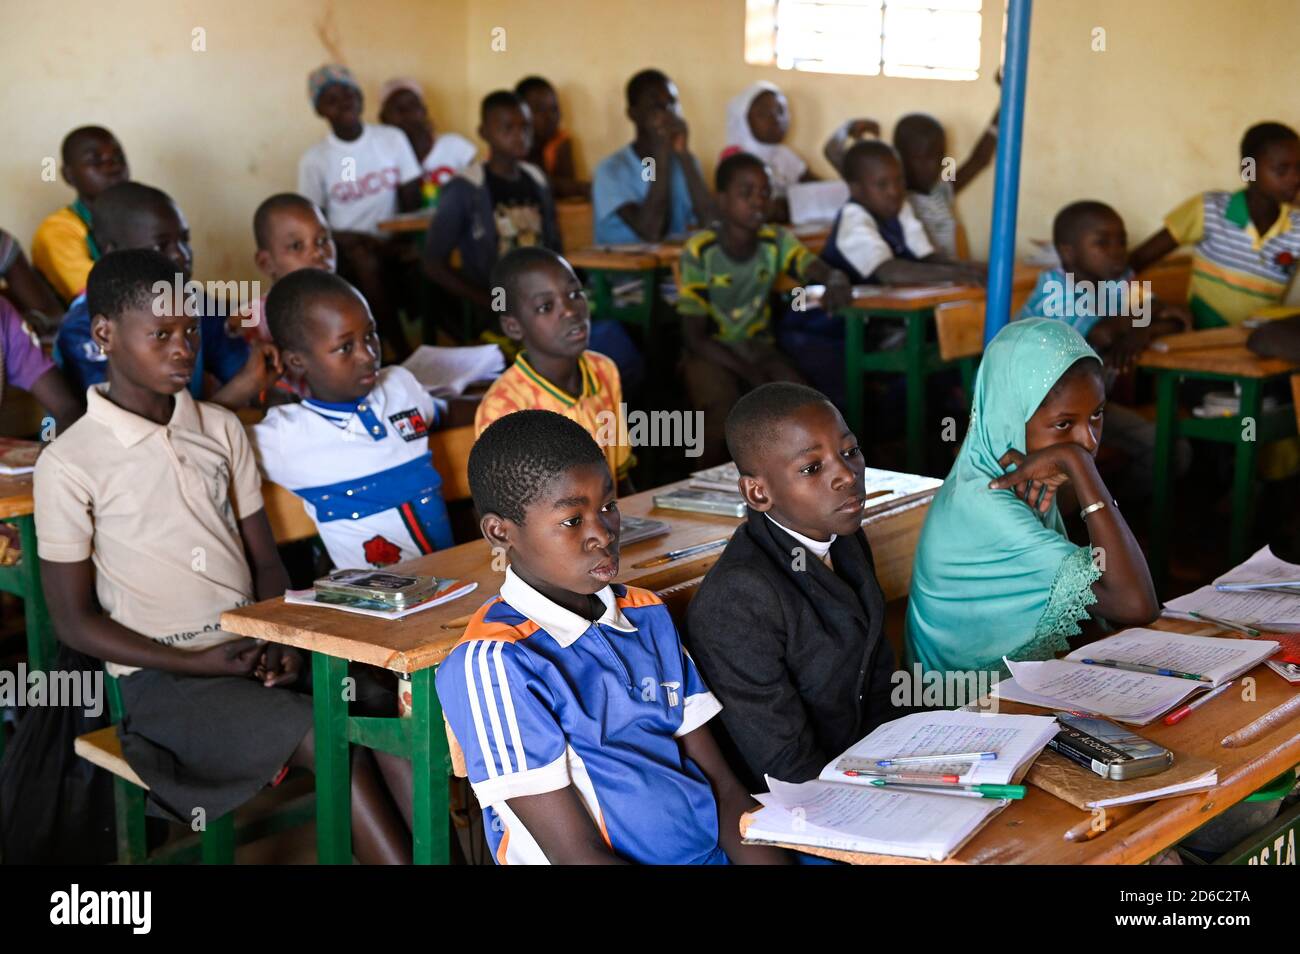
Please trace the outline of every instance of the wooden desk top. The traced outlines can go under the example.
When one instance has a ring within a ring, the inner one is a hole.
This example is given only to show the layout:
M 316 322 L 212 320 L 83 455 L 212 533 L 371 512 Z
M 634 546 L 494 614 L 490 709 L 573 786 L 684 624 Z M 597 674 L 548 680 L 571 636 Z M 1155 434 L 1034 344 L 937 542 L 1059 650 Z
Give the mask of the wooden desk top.
M 0 518 L 10 518 L 29 515 L 34 512 L 33 489 L 33 480 L 31 474 L 13 476 L 9 475 L 0 476 Z
M 460 640 L 468 616 L 499 591 L 505 567 L 494 568 L 488 544 L 481 539 L 398 565 L 404 571 L 477 581 L 479 587 L 470 595 L 397 621 L 381 620 L 324 608 L 286 604 L 280 597 L 223 613 L 221 624 L 225 630 L 402 672 L 413 672 L 439 663 Z M 703 576 L 721 554 L 722 548 L 662 566 L 638 570 L 632 565 L 671 550 L 730 536 L 742 521 L 738 518 L 653 509 L 652 496 L 668 489 L 661 487 L 620 500 L 621 512 L 634 516 L 651 516 L 671 523 L 671 533 L 622 548 L 619 581 L 656 590 Z M 871 516 L 863 524 L 876 560 L 877 572 L 887 595 L 905 592 L 917 539 L 931 498 L 926 497 Z
M 1256 737 L 1251 743 L 1233 748 L 1223 746 L 1220 741 L 1300 693 L 1262 664 L 1247 675 L 1255 679 L 1257 699 L 1243 702 L 1240 685 L 1204 705 L 1173 727 L 1160 722 L 1136 728 L 1137 733 L 1167 747 L 1208 758 L 1218 765 L 1218 786 L 1207 791 L 1107 810 L 1113 820 L 1112 828 L 1087 841 L 1065 841 L 1064 833 L 1093 816 L 1031 785 L 1024 800 L 1011 802 L 946 863 L 971 864 L 1139 864 L 1174 843 L 1300 762 L 1300 713 Z M 1222 630 L 1187 621 L 1160 619 L 1153 627 L 1170 631 L 1211 635 L 1233 635 Z M 827 852 L 830 856 L 860 864 L 931 863 L 889 856 Z M 1007 702 L 1000 704 L 999 712 L 1044 715 L 1048 710 Z
M 913 311 L 933 308 L 939 305 L 956 301 L 983 301 L 986 296 L 986 288 L 973 285 L 937 285 L 933 286 L 856 286 L 852 307 L 866 312 L 895 311 Z M 1013 290 L 1028 291 L 1035 286 L 1040 268 L 1017 261 L 1013 274 Z
M 379 222 L 377 227 L 381 232 L 390 233 L 420 233 L 426 231 L 432 218 L 433 209 L 422 209 L 397 215 Z
M 635 243 L 627 245 L 594 245 L 587 248 L 566 251 L 565 258 L 576 268 L 601 269 L 620 271 L 642 271 L 659 268 L 670 268 L 680 257 L 684 243 L 680 241 L 667 241 L 658 243 Z M 795 228 L 793 231 L 812 252 L 820 252 L 829 236 L 829 227 L 818 224 Z
M 1138 366 L 1146 368 L 1182 371 L 1215 373 L 1235 377 L 1261 379 L 1285 375 L 1300 370 L 1300 365 L 1280 359 L 1260 357 L 1243 345 L 1233 345 L 1193 350 L 1157 351 L 1148 349 L 1138 358 Z

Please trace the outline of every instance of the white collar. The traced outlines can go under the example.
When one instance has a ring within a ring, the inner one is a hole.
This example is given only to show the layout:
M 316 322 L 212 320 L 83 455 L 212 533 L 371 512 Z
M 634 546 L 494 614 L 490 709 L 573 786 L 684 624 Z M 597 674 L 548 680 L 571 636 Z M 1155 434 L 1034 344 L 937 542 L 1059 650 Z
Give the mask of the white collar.
M 533 622 L 555 639 L 562 648 L 568 648 L 593 625 L 591 621 L 560 606 L 542 594 L 513 572 L 513 568 L 508 565 L 500 593 L 501 598 L 510 606 Z M 611 587 L 607 585 L 595 594 L 605 604 L 605 612 L 595 623 L 625 632 L 632 632 L 636 629 L 626 618 L 618 607 Z
M 825 557 L 837 537 L 836 533 L 827 541 L 817 541 L 792 530 L 786 527 L 771 517 L 770 513 L 764 513 L 771 522 L 812 552 L 819 560 Z

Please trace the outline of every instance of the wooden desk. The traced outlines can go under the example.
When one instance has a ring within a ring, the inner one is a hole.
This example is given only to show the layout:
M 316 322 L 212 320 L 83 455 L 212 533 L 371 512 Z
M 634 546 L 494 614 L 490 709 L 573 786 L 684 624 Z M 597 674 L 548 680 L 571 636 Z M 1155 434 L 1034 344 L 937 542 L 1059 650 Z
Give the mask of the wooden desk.
M 1259 444 L 1292 436 L 1297 432 L 1293 406 L 1286 405 L 1266 414 L 1262 409 L 1264 382 L 1289 375 L 1297 370 L 1297 365 L 1279 359 L 1261 358 L 1241 345 L 1166 352 L 1148 350 L 1139 357 L 1138 365 L 1156 377 L 1157 404 L 1155 462 L 1151 527 L 1150 565 L 1158 587 L 1167 573 L 1168 537 L 1170 525 L 1170 468 L 1174 441 L 1181 436 L 1235 445 L 1232 517 L 1228 555 L 1229 563 L 1238 564 L 1246 557 L 1254 505 L 1253 483 Z M 1180 417 L 1176 396 L 1179 384 L 1186 379 L 1210 380 L 1240 385 L 1241 393 L 1238 415 L 1217 418 Z M 1253 439 L 1243 439 L 1248 419 L 1254 422 Z M 1194 332 L 1179 338 L 1190 339 L 1203 332 Z
M 414 852 L 417 863 L 446 863 L 448 853 L 446 764 L 448 749 L 433 677 L 436 666 L 460 640 L 469 615 L 499 591 L 505 567 L 500 561 L 495 567 L 486 541 L 480 540 L 399 564 L 401 570 L 477 581 L 479 587 L 467 597 L 397 621 L 383 621 L 318 607 L 288 605 L 280 597 L 223 613 L 222 629 L 311 651 L 314 683 L 318 855 L 321 863 L 348 864 L 351 860 L 349 744 L 360 744 L 412 759 L 415 782 Z M 729 537 L 741 522 L 739 518 L 656 510 L 654 516 L 671 521 L 671 533 L 623 549 L 619 581 L 657 590 L 702 576 L 722 552 L 721 548 L 663 566 L 638 570 L 632 565 L 669 550 Z M 863 523 L 887 597 L 905 595 L 917 538 L 931 498 L 923 498 L 874 515 Z M 409 681 L 411 703 L 409 719 L 349 717 L 342 690 L 349 659 L 393 670 Z M 619 505 L 626 514 L 644 516 L 653 509 L 652 497 L 666 487 L 625 498 Z
M 1218 765 L 1219 785 L 1207 791 L 1112 810 L 1113 826 L 1089 841 L 1066 841 L 1064 835 L 1070 829 L 1093 816 L 1031 785 L 1024 800 L 1016 801 L 996 816 L 945 864 L 1139 864 L 1178 841 L 1300 762 L 1300 716 L 1259 735 L 1252 743 L 1232 749 L 1219 744 L 1222 739 L 1295 696 L 1297 691 L 1261 664 L 1248 675 L 1256 680 L 1257 700 L 1246 703 L 1235 688 L 1208 703 L 1173 727 L 1157 722 L 1136 731 L 1160 744 L 1210 759 Z M 800 850 L 861 864 L 932 864 L 889 856 Z M 1200 624 L 1174 620 L 1159 620 L 1154 627 L 1177 632 L 1223 634 Z M 1012 703 L 1001 703 L 999 712 L 1043 715 L 1048 710 Z
M 381 221 L 376 225 L 379 231 L 392 234 L 400 234 L 423 233 L 427 230 L 433 215 L 433 209 L 421 209 L 410 212 L 402 213 Z
M 23 600 L 29 671 L 49 671 L 53 666 L 57 648 L 57 642 L 42 589 L 34 518 L 33 479 L 31 474 L 18 476 L 0 476 L 0 519 L 10 523 L 18 529 L 21 557 L 18 563 L 0 567 L 0 591 L 12 593 Z M 3 753 L 3 738 L 0 738 L 0 753 Z

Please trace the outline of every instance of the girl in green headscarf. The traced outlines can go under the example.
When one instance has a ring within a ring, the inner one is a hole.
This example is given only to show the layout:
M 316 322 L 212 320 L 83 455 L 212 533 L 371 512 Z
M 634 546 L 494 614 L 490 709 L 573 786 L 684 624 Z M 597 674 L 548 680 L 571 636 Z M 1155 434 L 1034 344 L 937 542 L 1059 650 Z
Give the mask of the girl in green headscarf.
M 1099 357 L 1073 328 L 1061 321 L 1034 318 L 1016 321 L 1003 328 L 988 346 L 977 376 L 970 427 L 956 461 L 927 516 L 915 559 L 906 626 L 908 661 L 929 670 L 1006 670 L 1002 660 L 1048 659 L 1068 648 L 1067 637 L 1081 634 L 1080 622 L 1092 617 L 1118 625 L 1144 625 L 1160 611 L 1145 559 L 1094 465 L 1101 435 L 1105 396 Z M 1092 546 L 1078 546 L 1069 541 L 1055 501 L 1055 492 L 1068 481 L 1074 487 Z

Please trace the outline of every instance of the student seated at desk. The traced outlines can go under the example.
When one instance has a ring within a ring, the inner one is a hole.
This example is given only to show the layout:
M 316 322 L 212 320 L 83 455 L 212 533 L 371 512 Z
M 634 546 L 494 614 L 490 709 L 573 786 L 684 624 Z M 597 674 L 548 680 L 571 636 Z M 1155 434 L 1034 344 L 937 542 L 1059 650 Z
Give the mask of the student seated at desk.
M 101 252 L 153 248 L 164 253 L 175 266 L 166 286 L 190 283 L 193 264 L 188 223 L 176 203 L 163 191 L 137 182 L 122 182 L 98 196 L 92 236 Z M 197 302 L 198 333 L 192 344 L 195 352 L 190 368 L 189 391 L 194 398 L 205 397 L 205 376 L 210 374 L 220 385 L 207 399 L 233 410 L 253 404 L 260 393 L 274 382 L 281 372 L 274 349 L 264 344 L 251 345 L 228 331 L 229 315 L 219 314 L 218 305 L 203 295 Z M 71 304 L 55 340 L 54 356 L 77 394 L 107 379 L 107 357 L 93 333 L 93 316 L 84 293 Z
M 723 704 L 722 720 L 748 771 L 744 777 L 752 792 L 764 787 L 764 775 L 796 783 L 817 777 L 826 763 L 895 713 L 890 711 L 890 689 L 895 657 L 883 632 L 884 598 L 874 572 L 871 549 L 861 529 L 865 465 L 861 448 L 836 408 L 820 392 L 794 383 L 765 384 L 741 398 L 727 418 L 727 445 L 741 473 L 740 489 L 748 505 L 747 515 L 689 605 L 686 641 L 707 681 Z
M 1053 223 L 1053 242 L 1062 266 L 1041 271 L 1034 289 L 1018 316 L 1052 318 L 1066 322 L 1077 330 L 1102 358 L 1108 391 L 1117 375 L 1129 373 L 1154 337 L 1186 330 L 1191 318 L 1185 307 L 1154 300 L 1143 302 L 1126 261 L 1127 239 L 1123 220 L 1109 205 L 1095 201 L 1078 201 L 1059 211 Z M 1124 451 L 1128 465 L 1117 489 L 1125 501 L 1150 496 L 1154 465 L 1155 425 L 1134 410 L 1110 399 L 1106 407 L 1106 441 Z M 1190 464 L 1190 445 L 1181 439 L 1175 447 L 1174 473 L 1180 477 Z
M 386 81 L 380 91 L 380 122 L 401 129 L 409 141 L 424 172 L 421 193 L 424 207 L 436 207 L 440 190 L 453 175 L 474 161 L 477 155 L 477 147 L 463 136 L 453 132 L 437 132 L 427 110 L 422 87 L 414 79 L 403 77 Z
M 61 372 L 43 352 L 38 338 L 28 324 L 6 298 L 0 296 L 0 398 L 10 386 L 29 392 L 53 417 L 58 433 L 71 424 L 85 411 L 82 398 L 71 389 Z
M 528 106 L 532 120 L 533 136 L 528 159 L 547 174 L 555 198 L 590 198 L 591 183 L 577 178 L 573 153 L 573 139 L 569 131 L 561 127 L 561 113 L 556 92 L 551 83 L 543 77 L 534 75 L 520 80 L 514 90 L 516 96 Z
M 1197 329 L 1239 324 L 1264 307 L 1280 304 L 1293 278 L 1296 262 L 1300 260 L 1300 209 L 1292 204 L 1300 187 L 1300 138 L 1294 130 L 1277 122 L 1264 122 L 1248 128 L 1241 142 L 1242 176 L 1247 180 L 1244 188 L 1235 192 L 1209 191 L 1193 196 L 1166 216 L 1164 226 L 1130 254 L 1130 265 L 1138 273 L 1184 244 L 1194 244 L 1192 275 L 1188 291 L 1190 306 Z
M 901 159 L 893 147 L 878 140 L 865 140 L 854 145 L 845 156 L 842 174 L 849 188 L 850 201 L 838 211 L 821 256 L 831 266 L 847 273 L 854 284 L 873 283 L 885 284 L 984 283 L 986 271 L 984 264 L 954 262 L 935 250 L 908 201 Z
M 601 443 L 611 472 L 624 485 L 635 462 L 628 445 L 620 442 L 623 397 L 619 369 L 609 357 L 588 348 L 592 325 L 583 287 L 566 261 L 554 252 L 536 247 L 515 249 L 493 268 L 491 286 L 501 290 L 503 309 L 499 316 L 503 331 L 522 346 L 513 364 L 491 385 L 479 405 L 475 418 L 476 435 L 481 435 L 489 425 L 501 417 L 525 409 L 551 410 L 575 421 Z
M 1069 648 L 1068 638 L 1082 635 L 1081 622 L 1092 620 L 1120 627 L 1146 625 L 1161 611 L 1143 553 L 1094 465 L 1106 409 L 1101 360 L 1077 331 L 1060 321 L 1028 317 L 1005 326 L 987 347 L 977 375 L 970 427 L 952 469 L 927 513 L 915 558 L 906 624 L 907 668 L 918 662 L 926 671 L 981 670 L 1006 672 L 1003 656 L 1017 661 L 1047 659 Z M 1056 491 L 1067 482 L 1073 487 L 1090 540 L 1086 547 L 1069 540 L 1056 503 Z
M 64 303 L 69 303 L 84 290 L 89 272 L 102 251 L 92 238 L 93 210 L 97 197 L 112 186 L 129 179 L 129 168 L 121 146 L 111 132 L 97 125 L 75 129 L 64 138 L 61 148 L 61 172 L 65 181 L 75 189 L 76 197 L 72 204 L 51 214 L 39 226 L 32 240 L 32 263 Z
M 849 301 L 848 278 L 816 257 L 787 229 L 766 224 L 772 198 L 770 171 L 759 158 L 744 152 L 724 158 L 717 171 L 719 225 L 693 235 L 682 249 L 678 311 L 682 318 L 685 349 L 681 366 L 692 408 L 704 414 L 703 449 L 697 466 L 708 467 L 727 461 L 724 428 L 728 413 L 744 391 L 770 381 L 801 381 L 800 374 L 772 340 L 770 302 L 774 283 L 783 276 L 797 282 L 818 282 L 828 286 L 827 307 L 836 308 Z
M 363 96 L 360 85 L 346 67 L 330 64 L 313 71 L 308 78 L 309 97 L 316 114 L 327 121 L 331 129 L 326 138 L 310 147 L 299 160 L 297 191 L 323 209 L 337 242 L 340 273 L 362 291 L 378 321 L 383 340 L 394 360 L 404 360 L 411 351 L 398 317 L 398 302 L 393 290 L 403 283 L 405 267 L 400 246 L 378 230 L 379 223 L 402 211 L 416 210 L 421 204 L 422 169 L 404 133 L 395 127 L 363 122 Z
M 153 250 L 107 252 L 90 274 L 87 293 L 94 318 L 93 335 L 107 356 L 107 383 L 90 388 L 88 413 L 41 453 L 33 479 L 41 574 L 55 630 L 70 647 L 105 661 L 110 674 L 119 678 L 125 713 L 118 730 L 127 763 L 149 787 L 150 805 L 187 826 L 202 814 L 211 823 L 281 780 L 288 767 L 314 768 L 312 706 L 309 696 L 289 689 L 303 671 L 298 651 L 221 631 L 221 612 L 282 594 L 288 582 L 263 507 L 257 468 L 242 426 L 233 412 L 192 398 L 186 388 L 195 359 L 196 318 L 155 308 L 154 283 L 172 281 L 175 263 Z M 363 863 L 410 863 L 410 839 L 368 749 L 355 747 L 351 767 L 354 844 Z
M 425 271 L 432 280 L 453 295 L 472 304 L 486 318 L 492 314 L 493 305 L 488 276 L 499 258 L 516 247 L 541 246 L 558 251 L 561 245 L 550 186 L 543 171 L 526 161 L 531 140 L 530 121 L 526 105 L 511 91 L 495 91 L 484 98 L 481 105 L 479 134 L 489 145 L 488 160 L 471 164 L 451 179 L 443 189 L 425 239 Z M 454 250 L 460 253 L 461 269 L 452 269 L 450 259 Z
M 304 380 L 312 395 L 300 403 L 275 406 L 250 431 L 253 448 L 264 475 L 302 498 L 336 568 L 382 567 L 451 546 L 452 536 L 441 489 L 441 477 L 433 465 L 427 436 L 438 419 L 433 400 L 411 373 L 401 366 L 380 367 L 376 327 L 363 297 L 342 278 L 317 269 L 301 269 L 276 282 L 268 296 L 266 313 L 270 329 L 288 371 Z
M 24 254 L 21 244 L 9 233 L 0 228 L 0 285 L 4 295 L 14 306 L 39 332 L 53 332 L 64 315 L 64 307 L 55 296 L 47 284 L 32 268 Z
M 313 268 L 332 273 L 336 270 L 337 252 L 330 228 L 321 210 L 309 199 L 294 193 L 279 193 L 263 201 L 255 211 L 253 228 L 256 245 L 255 264 L 273 285 L 286 275 L 304 268 Z M 251 315 L 236 317 L 235 325 L 250 344 L 260 341 L 274 343 L 266 317 L 265 305 L 267 296 L 263 295 L 253 306 Z M 286 370 L 274 384 L 276 393 L 285 400 L 310 396 L 305 380 Z
M 480 608 L 435 676 L 447 723 L 464 752 L 469 779 L 484 813 L 483 830 L 498 864 L 554 863 L 667 864 L 784 863 L 790 856 L 775 848 L 741 845 L 738 817 L 755 804 L 725 761 L 706 723 L 721 708 L 683 649 L 666 606 L 650 591 L 612 583 L 618 574 L 620 520 L 614 482 L 602 451 L 580 425 L 553 412 L 525 410 L 502 418 L 484 430 L 469 457 L 469 482 L 485 539 L 510 560 L 499 596 Z
M 657 242 L 671 236 L 682 236 L 698 224 L 708 223 L 713 216 L 713 204 L 697 160 L 688 148 L 688 127 L 682 116 L 675 84 L 661 71 L 649 68 L 634 75 L 626 86 L 627 117 L 635 124 L 636 137 L 632 143 L 605 158 L 596 169 L 593 185 L 594 241 L 601 244 Z M 656 174 L 647 177 L 646 170 L 652 166 Z
M 996 112 L 964 164 L 955 169 L 951 179 L 943 177 L 943 167 L 948 158 L 945 132 L 938 120 L 928 114 L 912 113 L 900 119 L 894 128 L 893 143 L 902 161 L 908 192 L 908 202 L 924 227 L 931 244 L 947 259 L 958 260 L 957 240 L 958 222 L 954 206 L 956 194 L 968 186 L 990 162 L 996 153 L 998 121 Z

